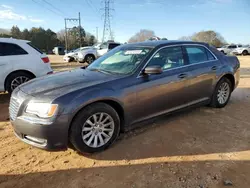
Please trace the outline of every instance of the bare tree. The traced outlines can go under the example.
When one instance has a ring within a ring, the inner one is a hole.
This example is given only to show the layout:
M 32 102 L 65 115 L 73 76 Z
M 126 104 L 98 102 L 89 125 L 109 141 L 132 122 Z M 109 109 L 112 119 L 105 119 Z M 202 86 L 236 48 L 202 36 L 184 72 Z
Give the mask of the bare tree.
M 129 39 L 128 43 L 139 42 L 140 42 L 150 39 L 150 38 L 155 36 L 155 32 L 151 30 L 143 29 L 141 29 L 141 30 Z
M 227 43 L 223 36 L 221 34 L 212 30 L 208 30 L 210 31 L 201 31 L 190 36 L 185 36 L 180 38 L 179 40 L 190 40 L 199 42 L 203 42 L 207 43 L 216 47 L 220 47 Z
M 65 29 L 61 30 L 58 32 L 57 33 L 57 37 L 59 40 L 59 42 L 60 40 L 63 44 L 65 40 L 65 30 L 63 30 Z
M 187 41 L 192 41 L 192 37 L 193 35 L 189 36 L 183 36 L 178 39 L 178 40 Z

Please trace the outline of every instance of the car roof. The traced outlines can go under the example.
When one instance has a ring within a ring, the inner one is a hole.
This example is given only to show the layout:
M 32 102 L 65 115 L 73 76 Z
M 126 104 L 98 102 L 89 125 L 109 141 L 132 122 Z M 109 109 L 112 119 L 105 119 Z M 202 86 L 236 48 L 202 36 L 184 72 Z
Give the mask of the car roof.
M 12 38 L 0 38 L 0 42 L 5 42 L 18 43 L 27 43 L 31 41 L 18 39 Z
M 195 44 L 208 45 L 205 43 L 201 42 L 187 41 L 171 40 L 160 40 L 158 41 L 147 41 L 143 42 L 133 43 L 125 44 L 128 46 L 140 46 L 151 47 L 155 47 L 167 45 L 183 44 Z

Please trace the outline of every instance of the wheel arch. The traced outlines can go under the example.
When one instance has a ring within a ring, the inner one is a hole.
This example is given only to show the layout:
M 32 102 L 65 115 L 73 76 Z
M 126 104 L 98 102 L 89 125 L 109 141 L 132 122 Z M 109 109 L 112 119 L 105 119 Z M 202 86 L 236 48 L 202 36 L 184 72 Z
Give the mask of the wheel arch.
M 69 133 L 72 124 L 77 115 L 84 109 L 87 107 L 96 103 L 104 103 L 109 105 L 118 113 L 120 120 L 120 126 L 121 124 L 120 130 L 123 131 L 125 130 L 125 115 L 123 106 L 118 101 L 111 99 L 103 99 L 101 100 L 93 101 L 83 106 L 79 109 L 78 109 L 76 113 L 75 112 L 71 120 L 70 121 L 68 131 Z
M 232 73 L 227 73 L 223 75 L 222 75 L 218 81 L 217 83 L 217 85 L 219 81 L 223 78 L 227 78 L 229 81 L 230 79 L 230 81 L 232 84 L 232 92 L 235 88 L 235 79 Z
M 17 70 L 13 71 L 7 75 L 5 79 L 4 84 L 5 91 L 6 91 L 7 85 L 6 86 L 8 78 L 13 74 L 20 72 L 24 72 L 30 75 L 34 78 L 36 78 L 36 76 L 31 72 L 27 70 L 25 70 L 19 69 L 21 70 Z
M 93 56 L 95 60 L 97 58 L 94 53 L 87 53 L 84 57 L 84 59 L 89 55 Z

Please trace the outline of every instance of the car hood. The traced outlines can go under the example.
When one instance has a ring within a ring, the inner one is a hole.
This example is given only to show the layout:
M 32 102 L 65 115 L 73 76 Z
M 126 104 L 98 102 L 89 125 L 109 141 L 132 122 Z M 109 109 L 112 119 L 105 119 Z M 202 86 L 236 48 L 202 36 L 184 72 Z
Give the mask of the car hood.
M 91 71 L 83 69 L 79 68 L 81 69 L 77 69 L 70 71 L 61 72 L 46 76 L 39 78 L 34 79 L 20 86 L 20 89 L 27 94 L 34 96 L 41 95 L 39 94 L 46 95 L 58 95 L 79 89 L 85 88 L 91 86 L 110 81 L 118 78 L 118 76 L 116 76 L 99 72 Z

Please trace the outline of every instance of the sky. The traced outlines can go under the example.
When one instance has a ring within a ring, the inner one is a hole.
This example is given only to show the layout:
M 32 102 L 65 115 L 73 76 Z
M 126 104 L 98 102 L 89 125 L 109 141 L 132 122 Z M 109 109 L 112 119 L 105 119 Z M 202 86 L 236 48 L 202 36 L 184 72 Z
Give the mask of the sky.
M 117 42 L 125 42 L 133 35 L 142 29 L 146 29 L 153 30 L 158 37 L 165 37 L 171 40 L 175 40 L 183 36 L 188 36 L 203 30 L 213 30 L 220 33 L 224 37 L 228 43 L 233 43 L 250 44 L 250 0 L 113 0 L 112 10 L 110 12 L 111 16 L 111 27 Z M 81 14 L 81 23 L 85 30 L 96 35 L 96 27 L 98 27 L 98 34 L 99 40 L 101 40 L 104 20 L 102 7 L 104 6 L 101 0 L 10 0 L 0 0 L 0 28 L 10 29 L 13 25 L 17 25 L 21 29 L 41 26 L 46 29 L 49 28 L 56 32 L 64 28 L 64 18 L 77 18 L 79 11 Z M 69 23 L 68 27 L 74 26 L 74 23 Z

